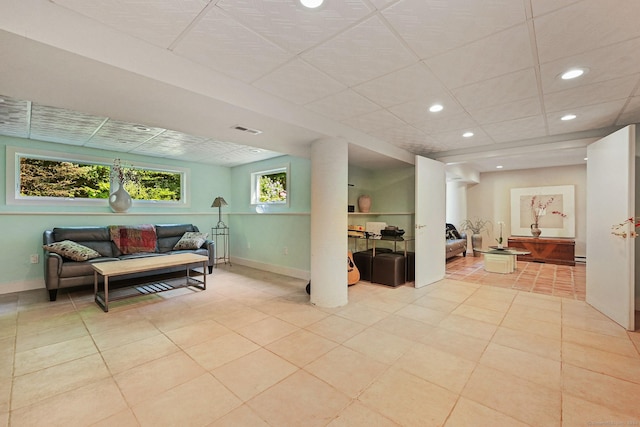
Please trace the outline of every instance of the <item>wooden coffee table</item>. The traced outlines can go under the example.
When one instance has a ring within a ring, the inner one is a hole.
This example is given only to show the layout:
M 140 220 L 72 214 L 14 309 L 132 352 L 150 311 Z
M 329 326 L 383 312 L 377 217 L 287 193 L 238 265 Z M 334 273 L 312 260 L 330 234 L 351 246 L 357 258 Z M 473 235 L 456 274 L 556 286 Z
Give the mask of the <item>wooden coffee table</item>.
M 175 267 L 184 266 L 186 271 L 186 280 L 184 284 L 170 284 L 164 283 L 133 286 L 125 288 L 129 292 L 124 292 L 120 295 L 111 298 L 112 300 L 125 298 L 192 286 L 206 290 L 206 277 L 208 257 L 202 255 L 185 253 L 123 260 L 102 262 L 91 264 L 94 271 L 94 300 L 104 311 L 108 313 L 109 297 L 109 279 L 113 277 Z M 203 281 L 190 276 L 190 268 L 201 265 L 203 269 Z M 101 294 L 98 290 L 98 275 L 104 276 L 104 290 Z

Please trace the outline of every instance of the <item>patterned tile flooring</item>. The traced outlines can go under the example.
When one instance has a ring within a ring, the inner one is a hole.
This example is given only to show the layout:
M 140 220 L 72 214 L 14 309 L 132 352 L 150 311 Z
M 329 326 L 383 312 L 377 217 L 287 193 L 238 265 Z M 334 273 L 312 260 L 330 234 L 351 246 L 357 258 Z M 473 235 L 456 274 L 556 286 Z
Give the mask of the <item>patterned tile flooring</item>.
M 459 256 L 448 259 L 446 266 L 446 278 L 467 282 L 500 287 L 568 298 L 584 301 L 586 294 L 586 264 L 579 263 L 575 266 L 571 266 L 519 261 L 515 272 L 510 274 L 491 273 L 484 271 L 482 257 L 475 257 L 469 255 L 465 257 Z

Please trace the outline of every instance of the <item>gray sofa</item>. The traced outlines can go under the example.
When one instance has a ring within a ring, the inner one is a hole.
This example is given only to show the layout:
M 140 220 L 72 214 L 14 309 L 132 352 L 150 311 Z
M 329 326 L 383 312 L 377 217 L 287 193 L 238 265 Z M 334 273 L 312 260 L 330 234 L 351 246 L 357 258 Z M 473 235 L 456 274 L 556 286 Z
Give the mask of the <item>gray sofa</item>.
M 43 245 L 49 245 L 56 242 L 69 240 L 97 251 L 101 256 L 85 261 L 75 261 L 52 252 L 44 250 L 44 281 L 51 301 L 56 301 L 58 289 L 94 284 L 94 271 L 90 265 L 99 262 L 182 253 L 193 253 L 208 256 L 208 269 L 210 274 L 215 263 L 215 249 L 214 242 L 207 239 L 200 248 L 193 250 L 173 250 L 174 246 L 186 232 L 199 232 L 198 228 L 191 224 L 156 224 L 155 229 L 157 240 L 157 252 L 122 254 L 110 237 L 109 226 L 61 227 L 43 231 Z M 145 275 L 169 273 L 185 269 L 181 267 L 150 272 Z M 119 276 L 119 281 L 145 276 L 144 272 L 135 275 Z
M 456 227 L 452 224 L 446 223 L 446 259 L 448 259 L 459 254 L 466 256 L 467 246 L 467 237 L 466 233 L 457 231 Z

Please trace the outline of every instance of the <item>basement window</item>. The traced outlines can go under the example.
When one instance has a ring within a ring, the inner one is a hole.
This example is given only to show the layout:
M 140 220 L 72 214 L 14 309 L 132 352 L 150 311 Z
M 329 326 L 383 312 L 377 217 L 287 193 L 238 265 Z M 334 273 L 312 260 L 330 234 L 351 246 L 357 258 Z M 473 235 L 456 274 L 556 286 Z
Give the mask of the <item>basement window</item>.
M 289 186 L 289 165 L 282 167 L 251 173 L 251 203 L 254 205 L 289 205 L 289 196 L 288 192 Z
M 72 202 L 76 205 L 104 205 L 112 192 L 116 190 L 118 185 L 112 174 L 113 161 L 27 149 L 7 148 L 7 204 L 20 204 L 67 205 Z M 125 188 L 130 194 L 135 204 L 145 204 L 150 203 L 171 206 L 185 205 L 185 187 L 187 171 L 154 166 L 146 164 L 132 165 L 122 161 L 129 181 L 125 184 Z

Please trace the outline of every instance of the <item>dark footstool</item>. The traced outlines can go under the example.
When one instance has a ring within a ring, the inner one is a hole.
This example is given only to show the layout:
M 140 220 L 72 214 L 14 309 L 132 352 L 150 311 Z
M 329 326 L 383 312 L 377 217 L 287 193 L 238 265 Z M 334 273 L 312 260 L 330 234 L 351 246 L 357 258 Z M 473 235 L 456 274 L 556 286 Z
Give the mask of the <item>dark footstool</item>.
M 371 277 L 372 276 L 371 282 L 395 287 L 405 283 L 405 263 L 406 263 L 404 255 L 395 253 L 382 253 L 373 257 Z
M 358 269 L 360 273 L 360 280 L 371 281 L 372 273 L 373 252 L 372 248 L 368 250 L 353 253 L 353 257 L 354 263 Z M 391 249 L 381 248 L 376 248 L 376 255 L 383 253 L 389 253 Z
M 408 282 L 415 281 L 415 252 L 407 251 L 406 256 L 406 279 Z M 404 256 L 404 252 L 398 251 L 394 253 Z

